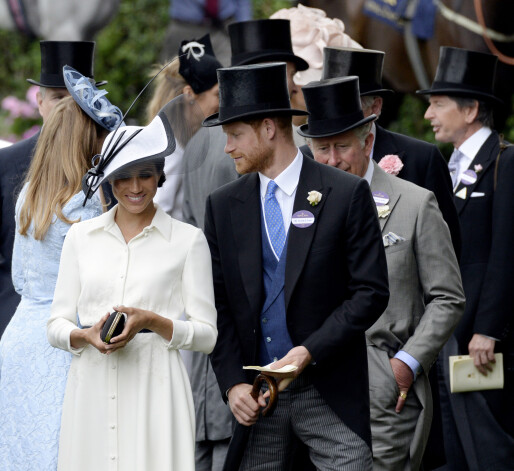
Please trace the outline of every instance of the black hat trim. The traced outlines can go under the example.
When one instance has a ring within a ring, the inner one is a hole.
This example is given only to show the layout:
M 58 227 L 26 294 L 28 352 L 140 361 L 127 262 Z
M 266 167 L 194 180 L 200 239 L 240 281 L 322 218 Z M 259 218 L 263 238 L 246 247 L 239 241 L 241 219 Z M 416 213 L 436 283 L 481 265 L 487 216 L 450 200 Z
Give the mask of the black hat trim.
M 297 131 L 301 136 L 309 138 L 328 137 L 346 132 L 353 129 L 375 120 L 377 116 L 373 114 L 365 118 L 360 119 L 363 115 L 361 110 L 354 113 L 348 114 L 341 118 L 336 118 L 320 120 L 317 120 L 312 123 L 305 124 L 299 127 Z M 355 119 L 359 119 L 356 123 Z

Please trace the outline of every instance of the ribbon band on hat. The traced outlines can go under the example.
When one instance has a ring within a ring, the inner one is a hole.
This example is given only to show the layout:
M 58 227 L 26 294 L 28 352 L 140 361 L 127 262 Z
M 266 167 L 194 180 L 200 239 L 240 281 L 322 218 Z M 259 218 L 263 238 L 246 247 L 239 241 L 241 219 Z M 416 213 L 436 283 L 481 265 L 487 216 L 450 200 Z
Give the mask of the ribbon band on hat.
M 182 46 L 182 49 L 181 47 L 183 53 L 187 53 L 187 58 L 189 59 L 192 54 L 193 58 L 199 61 L 201 57 L 203 57 L 205 53 L 205 45 L 195 41 L 192 41 Z M 195 53 L 195 49 L 200 51 Z

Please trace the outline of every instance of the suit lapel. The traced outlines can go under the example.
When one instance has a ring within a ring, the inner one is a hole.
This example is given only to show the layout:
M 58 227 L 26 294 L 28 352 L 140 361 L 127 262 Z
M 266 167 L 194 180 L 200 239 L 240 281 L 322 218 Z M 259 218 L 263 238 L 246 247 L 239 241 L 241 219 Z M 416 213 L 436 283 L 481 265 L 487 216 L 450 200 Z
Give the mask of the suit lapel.
M 373 162 L 374 170 L 370 188 L 372 192 L 384 192 L 388 195 L 389 199 L 388 205 L 390 209 L 390 214 L 386 217 L 379 217 L 379 222 L 382 233 L 384 235 L 386 225 L 389 220 L 391 214 L 394 210 L 396 204 L 401 196 L 401 194 L 395 192 L 392 186 L 388 180 L 387 174 L 379 167 L 377 163 Z
M 234 233 L 240 270 L 246 295 L 248 299 L 252 312 L 259 312 L 262 304 L 262 257 L 261 234 L 261 215 L 259 181 L 258 173 L 249 175 L 239 187 L 239 191 L 230 197 L 230 211 L 232 227 Z
M 293 210 L 293 214 L 301 210 L 306 210 L 312 213 L 314 217 L 314 223 L 310 226 L 306 228 L 299 228 L 291 224 L 289 229 L 285 277 L 285 305 L 287 310 L 290 299 L 307 258 L 318 223 L 320 215 L 331 188 L 323 188 L 321 177 L 318 164 L 310 159 L 304 156 L 299 182 L 296 193 Z M 311 206 L 307 200 L 308 192 L 314 190 L 320 192 L 322 195 L 321 201 L 315 206 Z
M 482 165 L 482 170 L 477 173 L 477 180 L 472 185 L 464 185 L 461 181 L 454 191 L 455 196 L 454 201 L 459 215 L 464 208 L 475 188 L 485 174 L 488 167 L 494 163 L 500 150 L 499 143 L 499 137 L 497 133 L 493 131 L 493 132 L 484 143 L 471 163 L 472 169 L 473 169 L 475 165 Z M 464 196 L 462 197 L 456 195 L 458 194 Z

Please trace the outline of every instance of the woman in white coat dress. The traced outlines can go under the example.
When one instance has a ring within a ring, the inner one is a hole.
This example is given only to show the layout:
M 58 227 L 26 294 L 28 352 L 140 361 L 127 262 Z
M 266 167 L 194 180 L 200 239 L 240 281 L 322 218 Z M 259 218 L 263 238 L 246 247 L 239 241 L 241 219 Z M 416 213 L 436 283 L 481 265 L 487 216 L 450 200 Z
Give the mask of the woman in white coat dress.
M 109 134 L 96 165 L 85 180 L 87 195 L 91 195 L 103 181 L 109 180 L 119 204 L 100 217 L 74 225 L 65 240 L 48 330 L 50 344 L 74 353 L 64 399 L 59 454 L 59 470 L 161 470 L 194 471 L 194 411 L 189 379 L 177 349 L 188 349 L 210 353 L 214 346 L 217 334 L 209 249 L 202 231 L 173 219 L 152 202 L 163 176 L 164 157 L 173 158 L 174 143 L 171 101 L 146 128 L 129 126 Z M 106 344 L 101 341 L 100 332 L 112 309 L 126 313 L 127 319 L 122 333 Z M 187 320 L 178 320 L 184 311 Z

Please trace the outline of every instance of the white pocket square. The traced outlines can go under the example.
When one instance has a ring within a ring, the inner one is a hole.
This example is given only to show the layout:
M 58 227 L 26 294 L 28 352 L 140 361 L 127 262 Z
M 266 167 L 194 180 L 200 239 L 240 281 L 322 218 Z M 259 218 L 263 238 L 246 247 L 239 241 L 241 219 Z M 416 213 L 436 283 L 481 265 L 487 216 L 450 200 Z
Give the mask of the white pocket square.
M 478 197 L 484 197 L 485 195 L 485 193 L 481 192 L 472 192 L 470 196 L 471 198 Z
M 384 236 L 383 235 L 383 239 L 384 247 L 386 247 L 396 244 L 401 241 L 405 241 L 406 239 L 392 232 L 390 232 Z

